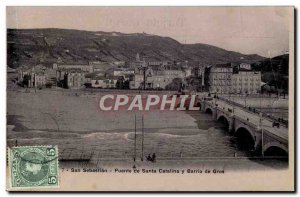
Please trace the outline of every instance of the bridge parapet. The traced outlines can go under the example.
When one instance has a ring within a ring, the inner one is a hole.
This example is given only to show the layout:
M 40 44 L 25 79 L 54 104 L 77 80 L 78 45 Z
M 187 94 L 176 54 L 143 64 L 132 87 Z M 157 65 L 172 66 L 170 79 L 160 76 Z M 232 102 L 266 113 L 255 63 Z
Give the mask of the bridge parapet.
M 270 126 L 266 129 L 262 130 L 259 122 L 263 120 L 264 124 L 271 125 L 268 119 L 263 119 L 257 114 L 253 113 L 249 114 L 249 112 L 244 109 L 241 109 L 237 106 L 233 106 L 233 104 L 223 104 L 222 101 L 202 101 L 203 108 L 202 109 L 206 112 L 208 109 L 212 114 L 215 120 L 223 119 L 227 122 L 229 131 L 233 131 L 236 135 L 239 129 L 243 129 L 249 133 L 254 142 L 254 147 L 256 150 L 260 149 L 264 152 L 271 147 L 277 147 L 287 152 L 288 152 L 288 137 L 282 134 L 285 132 L 280 132 Z M 284 126 L 282 129 L 287 130 Z M 238 113 L 237 112 L 233 109 L 237 109 Z

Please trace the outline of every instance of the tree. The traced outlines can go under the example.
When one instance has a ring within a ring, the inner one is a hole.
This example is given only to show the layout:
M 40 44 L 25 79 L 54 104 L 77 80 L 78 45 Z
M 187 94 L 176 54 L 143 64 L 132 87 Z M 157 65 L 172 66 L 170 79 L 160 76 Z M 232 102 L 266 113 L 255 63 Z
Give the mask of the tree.
M 52 83 L 49 83 L 49 82 L 45 84 L 46 88 L 52 88 Z
M 130 81 L 129 80 L 125 80 L 123 85 L 123 89 L 130 89 Z
M 124 89 L 124 78 L 125 77 L 121 76 L 119 77 L 118 78 L 118 79 L 116 83 L 116 88 L 119 89 Z
M 90 83 L 84 83 L 84 86 L 87 88 L 91 88 L 92 86 L 92 84 Z
M 30 76 L 26 74 L 27 75 L 24 75 L 22 83 L 22 85 L 28 87 L 29 85 Z
M 183 83 L 181 78 L 174 78 L 171 83 L 166 86 L 166 90 L 170 90 L 179 91 L 182 89 L 182 85 Z

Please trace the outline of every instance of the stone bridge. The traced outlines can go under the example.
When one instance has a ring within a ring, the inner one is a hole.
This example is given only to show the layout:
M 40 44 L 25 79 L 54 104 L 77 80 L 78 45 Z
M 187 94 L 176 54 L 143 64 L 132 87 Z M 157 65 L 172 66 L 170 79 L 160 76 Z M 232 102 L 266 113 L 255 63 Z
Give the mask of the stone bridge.
M 239 107 L 235 106 L 231 103 L 227 103 L 226 101 L 215 99 L 214 100 L 206 101 L 204 100 L 200 102 L 201 111 L 212 114 L 213 118 L 217 121 L 224 123 L 228 129 L 228 131 L 238 137 L 239 140 L 241 140 L 242 144 L 247 145 L 250 150 L 255 150 L 260 153 L 264 156 L 288 156 L 288 129 L 284 127 L 277 128 L 272 126 L 273 122 L 262 117 L 258 114 L 250 111 L 244 108 Z

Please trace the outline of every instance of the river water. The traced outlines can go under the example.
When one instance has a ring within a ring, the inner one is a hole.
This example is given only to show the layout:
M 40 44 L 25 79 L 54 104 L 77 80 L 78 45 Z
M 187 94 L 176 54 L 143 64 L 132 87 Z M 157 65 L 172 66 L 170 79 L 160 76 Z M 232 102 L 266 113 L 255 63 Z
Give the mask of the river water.
M 91 163 L 98 163 L 98 161 L 121 161 L 125 162 L 132 161 L 134 156 L 140 160 L 143 151 L 143 158 L 149 154 L 156 154 L 157 161 L 180 161 L 175 164 L 180 166 L 187 161 L 200 161 L 209 160 L 213 163 L 223 163 L 224 159 L 236 162 L 235 158 L 243 158 L 243 166 L 249 166 L 258 164 L 279 168 L 288 166 L 288 162 L 284 162 L 275 160 L 262 162 L 260 159 L 255 159 L 250 151 L 242 150 L 237 142 L 237 138 L 230 134 L 222 123 L 215 122 L 210 114 L 198 111 L 165 111 L 155 110 L 144 113 L 131 111 L 103 112 L 95 111 L 95 100 L 84 97 L 74 97 L 58 94 L 54 95 L 53 94 L 22 94 L 22 97 L 13 95 L 8 101 L 8 130 L 7 141 L 8 146 L 21 145 L 58 145 L 61 159 L 69 160 L 87 157 L 91 158 Z M 137 120 L 137 139 L 135 142 L 135 129 L 134 119 L 136 114 Z M 142 147 L 142 116 L 144 119 L 144 139 Z M 35 102 L 35 105 L 28 104 L 27 99 Z M 67 98 L 69 103 L 60 102 L 58 101 Z

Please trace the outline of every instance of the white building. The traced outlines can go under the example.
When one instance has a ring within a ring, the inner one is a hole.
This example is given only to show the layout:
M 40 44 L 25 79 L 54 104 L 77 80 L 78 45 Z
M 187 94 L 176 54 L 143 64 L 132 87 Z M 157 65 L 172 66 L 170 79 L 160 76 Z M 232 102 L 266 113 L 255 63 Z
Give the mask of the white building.
M 248 71 L 240 71 L 236 74 L 233 74 L 232 77 L 232 85 L 231 83 L 232 88 L 230 92 L 232 93 L 245 94 L 256 94 L 260 93 L 261 89 L 261 74 L 260 72 Z
M 114 76 L 106 76 L 108 77 L 102 76 L 104 77 L 98 77 L 91 79 L 91 86 L 94 88 L 116 88 L 116 83 L 117 85 L 118 78 Z
M 156 70 L 156 71 L 151 68 L 147 68 L 146 71 L 146 89 L 154 89 L 158 88 L 165 89 L 168 85 L 172 84 L 174 79 L 184 79 L 186 74 L 185 72 L 179 69 L 177 70 L 167 69 L 169 70 Z M 132 83 L 131 88 L 134 89 L 139 89 L 143 88 L 144 78 L 143 72 L 141 69 L 140 72 L 135 73 L 134 79 L 134 83 Z
M 251 70 L 251 65 L 247 63 L 241 63 L 239 66 L 239 70 Z
M 124 69 L 118 68 L 113 70 L 113 75 L 116 76 L 120 76 L 134 74 L 135 73 L 134 69 Z

